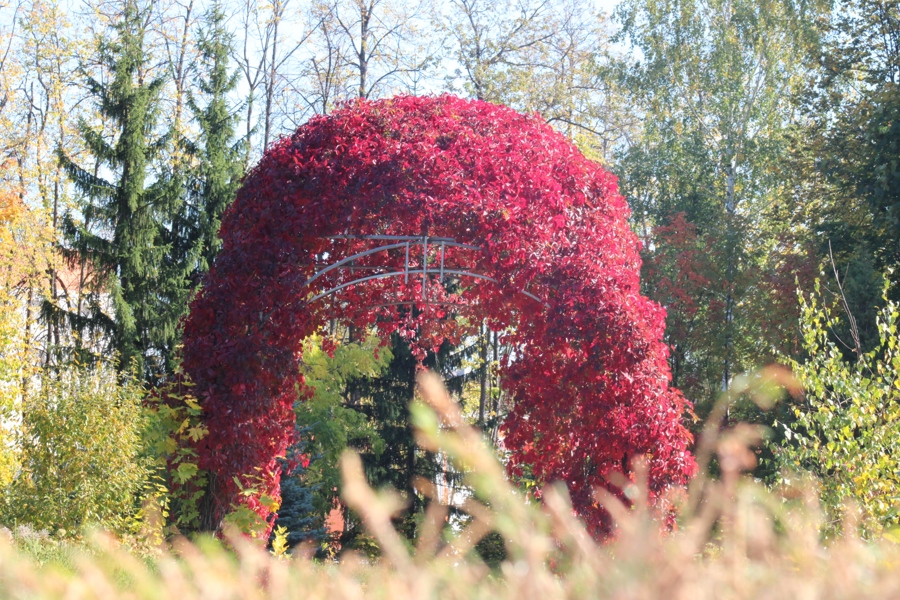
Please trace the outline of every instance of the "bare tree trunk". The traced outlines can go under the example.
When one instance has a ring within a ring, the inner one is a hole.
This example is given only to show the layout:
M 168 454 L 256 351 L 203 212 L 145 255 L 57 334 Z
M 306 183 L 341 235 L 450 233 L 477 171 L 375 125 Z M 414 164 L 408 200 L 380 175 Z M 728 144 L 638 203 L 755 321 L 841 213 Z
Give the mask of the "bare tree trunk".
M 732 376 L 733 364 L 734 331 L 735 283 L 737 252 L 737 246 L 735 226 L 736 209 L 735 186 L 735 178 L 736 162 L 733 156 L 727 168 L 726 211 L 726 242 L 727 246 L 726 255 L 727 264 L 726 277 L 725 320 L 725 343 L 723 363 L 722 392 L 728 388 Z
M 253 111 L 253 104 L 254 96 L 252 90 L 248 96 L 247 104 L 246 123 L 246 131 L 245 135 L 246 137 L 244 163 L 244 170 L 247 171 L 249 166 L 250 158 L 251 146 L 250 142 L 253 131 L 252 119 Z
M 186 71 L 185 64 L 191 21 L 191 17 L 194 0 L 190 0 L 186 10 L 184 23 L 181 34 L 180 46 L 175 64 L 174 80 L 176 88 L 176 101 L 173 122 L 177 131 L 181 123 L 184 104 Z
M 213 473 L 208 473 L 208 483 L 199 504 L 199 525 L 198 530 L 202 532 L 217 532 L 222 528 L 225 513 L 224 504 L 219 496 L 219 488 L 217 475 Z
M 244 166 L 245 170 L 249 167 L 251 152 L 251 138 L 254 130 L 253 121 L 255 93 L 260 81 L 260 74 L 264 65 L 263 60 L 255 64 L 251 62 L 251 45 L 250 41 L 251 33 L 251 20 L 256 21 L 257 17 L 250 0 L 246 0 L 243 9 L 243 30 L 242 51 L 240 56 L 235 56 L 236 61 L 247 85 L 248 91 L 245 121 L 246 125 Z M 264 58 L 268 52 L 268 40 L 263 38 L 261 51 Z
M 488 341 L 489 331 L 485 325 L 480 332 L 480 354 L 481 364 L 479 377 L 480 381 L 479 410 L 478 425 L 483 432 L 485 425 L 485 417 L 487 400 L 488 348 Z
M 358 57 L 359 63 L 359 97 L 363 99 L 367 98 L 367 86 L 368 56 L 367 52 L 369 32 L 369 22 L 374 5 L 370 3 L 368 7 L 364 4 L 360 3 L 360 40 Z
M 32 304 L 34 300 L 34 294 L 33 289 L 29 287 L 25 310 L 25 341 L 31 341 L 31 331 L 33 319 L 32 312 Z M 27 401 L 30 393 L 30 383 L 28 374 L 26 372 L 22 378 L 21 394 L 23 407 L 27 405 Z
M 265 104 L 264 123 L 263 152 L 268 146 L 271 138 L 273 105 L 275 90 L 278 44 L 279 27 L 285 7 L 285 2 L 277 1 L 273 4 L 272 13 L 272 20 L 270 25 L 271 31 L 271 38 L 267 35 L 267 39 L 271 39 L 271 58 L 266 59 L 268 62 L 268 67 L 265 84 Z

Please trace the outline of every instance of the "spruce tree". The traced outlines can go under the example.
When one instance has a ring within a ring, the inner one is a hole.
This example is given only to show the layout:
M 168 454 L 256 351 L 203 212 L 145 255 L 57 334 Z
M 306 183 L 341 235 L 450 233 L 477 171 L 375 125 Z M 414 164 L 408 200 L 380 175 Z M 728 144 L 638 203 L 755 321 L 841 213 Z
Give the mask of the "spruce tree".
M 200 129 L 199 147 L 193 150 L 200 160 L 196 172 L 198 177 L 190 204 L 198 209 L 196 237 L 193 241 L 198 260 L 196 267 L 201 273 L 209 269 L 221 245 L 218 235 L 222 214 L 235 197 L 243 172 L 243 148 L 245 140 L 235 142 L 235 133 L 240 117 L 237 111 L 232 111 L 228 104 L 228 95 L 236 89 L 239 76 L 238 70 L 228 73 L 229 56 L 233 48 L 233 37 L 225 27 L 225 15 L 220 2 L 215 2 L 206 15 L 207 28 L 201 32 L 199 43 L 200 65 L 206 76 L 197 78 L 196 85 L 208 101 L 202 108 L 193 94 L 188 93 L 188 104 Z
M 243 141 L 235 141 L 235 131 L 240 116 L 229 108 L 228 96 L 237 86 L 239 72 L 229 72 L 229 57 L 233 47 L 232 36 L 225 26 L 225 15 L 220 3 L 215 2 L 204 16 L 205 27 L 198 32 L 199 57 L 195 70 L 195 85 L 200 94 L 187 93 L 187 104 L 199 129 L 197 139 L 179 138 L 177 132 L 173 133 L 178 149 L 165 185 L 165 192 L 176 211 L 166 231 L 168 251 L 163 269 L 169 283 L 160 325 L 166 329 L 163 350 L 167 366 L 170 370 L 176 358 L 176 346 L 180 337 L 178 327 L 181 318 L 186 314 L 191 296 L 198 286 L 203 273 L 209 269 L 220 246 L 218 235 L 222 214 L 235 197 L 243 172 Z
M 306 455 L 308 461 L 321 459 L 319 456 L 308 457 L 307 452 L 307 443 L 311 430 L 310 426 L 296 429 L 296 436 L 299 441 L 289 448 L 287 458 L 282 461 L 282 470 L 281 487 L 282 501 L 275 526 L 287 528 L 287 543 L 291 547 L 303 542 L 319 542 L 325 535 L 322 515 L 316 513 L 314 502 L 314 496 L 319 486 L 306 484 L 305 478 L 309 463 L 299 460 Z M 273 539 L 275 534 L 273 529 Z
M 111 138 L 89 123 L 79 123 L 86 150 L 93 156 L 95 168 L 88 170 L 75 163 L 61 150 L 61 162 L 83 197 L 79 222 L 70 214 L 66 219 L 67 242 L 71 254 L 98 274 L 83 314 L 72 315 L 82 332 L 88 328 L 103 330 L 120 360 L 120 368 L 126 370 L 134 366 L 145 375 L 154 368 L 145 359 L 158 357 L 158 300 L 163 284 L 160 280 L 160 266 L 166 250 L 162 242 L 160 223 L 166 207 L 158 201 L 158 185 L 148 185 L 150 166 L 162 144 L 153 139 L 162 79 L 147 80 L 149 58 L 145 42 L 145 25 L 148 8 L 140 6 L 136 0 L 123 0 L 118 18 L 111 26 L 112 37 L 99 43 L 98 53 L 101 76 L 86 76 L 87 87 L 95 99 L 100 117 L 113 131 Z M 112 306 L 112 316 L 103 309 L 107 297 Z
M 439 465 L 434 455 L 418 448 L 408 406 L 414 400 L 419 363 L 413 354 L 408 341 L 394 333 L 391 337 L 392 361 L 379 377 L 359 379 L 352 383 L 360 395 L 370 400 L 358 408 L 367 415 L 379 437 L 384 441 L 384 449 L 378 453 L 366 448 L 358 448 L 369 484 L 376 488 L 387 487 L 398 490 L 406 495 L 408 504 L 405 514 L 396 521 L 397 529 L 409 539 L 415 539 L 419 514 L 424 510 L 427 500 L 416 491 L 415 480 L 420 477 L 434 482 L 437 477 Z M 459 393 L 462 382 L 454 373 L 459 365 L 460 354 L 454 354 L 452 345 L 445 341 L 437 353 L 429 352 L 422 363 L 425 367 L 441 374 L 451 392 Z M 345 532 L 342 544 L 352 543 L 352 537 L 359 533 L 358 529 Z

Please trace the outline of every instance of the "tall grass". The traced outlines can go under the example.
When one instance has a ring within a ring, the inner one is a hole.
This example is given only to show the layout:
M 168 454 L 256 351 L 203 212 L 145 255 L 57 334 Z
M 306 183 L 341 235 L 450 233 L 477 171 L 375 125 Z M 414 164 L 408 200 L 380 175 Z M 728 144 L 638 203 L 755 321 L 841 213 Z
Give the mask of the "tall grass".
M 374 491 L 366 484 L 358 458 L 348 454 L 342 463 L 346 502 L 359 513 L 383 552 L 376 562 L 350 555 L 338 563 L 315 563 L 301 547 L 292 557 L 274 556 L 240 535 L 227 535 L 224 543 L 212 539 L 178 540 L 142 559 L 108 536 L 94 533 L 83 550 L 69 555 L 68 566 L 41 564 L 21 552 L 14 540 L 0 537 L 0 598 L 266 599 L 345 599 L 504 598 L 550 600 L 565 598 L 764 598 L 900 597 L 900 548 L 889 541 L 866 542 L 854 536 L 849 525 L 843 538 L 824 544 L 820 536 L 821 516 L 814 485 L 807 483 L 772 492 L 743 475 L 754 463 L 753 444 L 759 432 L 743 425 L 721 433 L 716 413 L 698 445 L 698 457 L 702 463 L 717 455 L 722 474 L 718 479 L 698 477 L 685 497 L 671 496 L 669 505 L 681 515 L 673 531 L 660 508 L 647 505 L 639 463 L 636 480 L 619 482 L 632 505 L 626 506 L 609 493 L 597 496 L 617 521 L 616 539 L 601 545 L 590 538 L 573 514 L 564 487 L 552 486 L 544 491 L 542 502 L 527 501 L 506 479 L 502 469 L 475 429 L 468 427 L 439 381 L 432 374 L 420 377 L 420 392 L 426 403 L 412 407 L 419 442 L 425 449 L 444 451 L 466 471 L 474 494 L 462 507 L 472 518 L 460 532 L 446 527 L 447 507 L 431 503 L 414 549 L 407 545 L 392 526 L 391 516 L 403 503 L 393 492 Z M 508 560 L 492 571 L 473 552 L 474 543 L 488 531 L 499 531 L 507 546 Z

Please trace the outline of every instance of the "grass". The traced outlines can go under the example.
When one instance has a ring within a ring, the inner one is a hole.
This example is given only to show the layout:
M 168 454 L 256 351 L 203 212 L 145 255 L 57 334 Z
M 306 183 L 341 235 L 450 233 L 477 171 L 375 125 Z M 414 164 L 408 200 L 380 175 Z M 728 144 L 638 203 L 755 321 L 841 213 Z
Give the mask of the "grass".
M 427 374 L 420 379 L 420 389 L 427 404 L 412 407 L 419 443 L 427 449 L 441 449 L 470 472 L 469 481 L 480 500 L 469 499 L 463 507 L 473 518 L 464 530 L 450 534 L 444 526 L 447 508 L 432 502 L 414 550 L 409 548 L 394 529 L 389 518 L 402 504 L 397 494 L 369 489 L 357 457 L 348 454 L 343 461 L 345 500 L 358 512 L 382 550 L 382 559 L 373 562 L 352 554 L 339 563 L 314 562 L 302 548 L 292 557 L 276 557 L 240 535 L 228 535 L 224 543 L 211 539 L 177 540 L 146 557 L 139 557 L 109 536 L 95 532 L 81 548 L 64 547 L 61 560 L 49 560 L 50 537 L 31 532 L 0 536 L 0 598 L 132 599 L 347 599 L 504 598 L 550 600 L 568 598 L 823 598 L 900 596 L 900 546 L 886 540 L 865 541 L 856 536 L 850 511 L 844 537 L 824 543 L 820 534 L 823 516 L 811 483 L 770 491 L 741 473 L 752 466 L 755 430 L 743 425 L 723 433 L 712 424 L 698 443 L 698 458 L 703 464 L 715 455 L 722 469 L 720 478 L 697 477 L 680 506 L 679 528 L 671 532 L 645 500 L 640 473 L 627 491 L 635 503 L 628 508 L 611 496 L 597 496 L 617 521 L 617 538 L 602 545 L 591 539 L 573 516 L 564 487 L 547 488 L 542 504 L 526 501 L 507 481 L 502 468 L 475 430 L 467 425 L 437 379 Z M 510 558 L 492 571 L 471 550 L 480 537 L 492 530 L 502 534 Z

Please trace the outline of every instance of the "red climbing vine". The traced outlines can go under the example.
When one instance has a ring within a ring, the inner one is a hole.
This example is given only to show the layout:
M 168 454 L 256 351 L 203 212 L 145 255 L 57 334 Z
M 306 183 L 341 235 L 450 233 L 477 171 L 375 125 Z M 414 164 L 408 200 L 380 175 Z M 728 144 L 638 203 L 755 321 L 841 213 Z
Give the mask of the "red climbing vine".
M 648 456 L 653 491 L 684 482 L 695 467 L 683 422 L 684 398 L 668 385 L 663 309 L 639 294 L 639 242 L 627 224 L 628 209 L 613 176 L 583 156 L 573 145 L 539 118 L 483 102 L 442 96 L 354 102 L 327 116 L 318 117 L 273 145 L 246 179 L 222 226 L 223 247 L 185 323 L 184 366 L 201 400 L 209 433 L 199 444 L 200 466 L 213 475 L 206 504 L 215 524 L 228 507 L 241 503 L 268 519 L 271 505 L 260 497 L 279 498 L 279 456 L 283 456 L 293 434 L 292 403 L 308 394 L 298 363 L 302 340 L 330 319 L 411 337 L 421 352 L 467 333 L 451 315 L 460 314 L 477 324 L 485 317 L 496 331 L 510 326 L 507 341 L 516 347 L 516 358 L 501 367 L 501 379 L 515 405 L 503 427 L 512 473 L 526 466 L 539 482 L 562 480 L 568 485 L 576 508 L 592 526 L 602 528 L 604 516 L 592 498 L 592 489 L 639 454 Z M 360 276 L 358 270 L 386 268 L 421 270 L 429 255 L 408 255 L 402 246 L 358 259 L 352 272 L 337 269 L 306 283 L 325 264 L 370 248 L 372 243 L 351 235 L 442 236 L 480 248 L 446 247 L 443 259 L 447 269 L 461 265 L 494 281 L 458 277 L 454 286 L 428 285 L 427 277 L 385 277 L 350 286 L 312 303 L 314 295 Z M 253 486 L 258 494 L 238 493 Z

